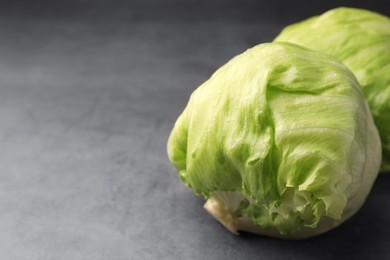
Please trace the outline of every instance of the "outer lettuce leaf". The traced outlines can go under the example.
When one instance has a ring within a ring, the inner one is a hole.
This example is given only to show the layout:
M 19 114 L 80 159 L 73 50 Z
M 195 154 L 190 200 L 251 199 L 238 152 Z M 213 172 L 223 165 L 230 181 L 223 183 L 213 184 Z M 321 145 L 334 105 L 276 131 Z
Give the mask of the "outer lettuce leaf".
M 259 45 L 234 58 L 220 69 L 193 93 L 187 106 L 176 122 L 168 141 L 168 156 L 179 172 L 182 180 L 197 193 L 208 199 L 205 208 L 231 231 L 244 230 L 261 234 L 285 237 L 306 237 L 329 230 L 349 217 L 362 205 L 378 173 L 381 156 L 381 147 L 378 135 L 360 86 L 352 73 L 335 58 L 288 43 L 268 43 Z
M 336 57 L 349 67 L 355 75 L 362 86 L 381 138 L 383 149 L 383 159 L 381 171 L 385 172 L 390 171 L 390 20 L 388 17 L 369 11 L 351 8 L 338 8 L 329 11 L 319 16 L 310 18 L 299 23 L 286 27 L 275 40 L 279 42 L 290 42 L 315 50 L 321 51 Z

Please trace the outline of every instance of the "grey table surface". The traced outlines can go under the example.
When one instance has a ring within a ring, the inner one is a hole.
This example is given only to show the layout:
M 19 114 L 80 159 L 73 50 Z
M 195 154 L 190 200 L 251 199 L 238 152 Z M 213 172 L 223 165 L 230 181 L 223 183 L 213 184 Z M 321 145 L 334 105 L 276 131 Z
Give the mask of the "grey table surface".
M 302 0 L 298 6 L 284 6 L 279 0 L 273 5 L 262 5 L 244 0 L 239 6 L 231 1 L 200 4 L 196 1 L 168 1 L 163 4 L 153 1 L 152 6 L 140 1 L 117 1 L 115 5 L 108 1 L 72 1 L 66 2 L 37 1 L 33 4 L 27 1 L 3 2 L 0 6 L 0 259 L 247 259 L 383 259 L 390 255 L 390 175 L 383 175 L 379 177 L 365 205 L 354 217 L 337 229 L 314 239 L 299 241 L 286 241 L 244 234 L 234 237 L 202 209 L 204 201 L 182 184 L 166 156 L 166 141 L 175 120 L 184 107 L 191 92 L 219 67 L 235 55 L 258 43 L 271 41 L 284 26 L 330 7 L 325 5 L 311 11 Z M 368 6 L 379 11 L 389 11 L 379 0 Z M 291 15 L 292 7 L 296 15 Z

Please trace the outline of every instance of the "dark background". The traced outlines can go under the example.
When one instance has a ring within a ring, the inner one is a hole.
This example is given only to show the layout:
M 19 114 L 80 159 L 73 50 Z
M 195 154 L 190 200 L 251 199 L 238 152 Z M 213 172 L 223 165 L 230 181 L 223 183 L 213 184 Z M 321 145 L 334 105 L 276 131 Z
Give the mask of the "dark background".
M 182 184 L 166 156 L 166 141 L 175 120 L 184 107 L 192 91 L 230 58 L 254 45 L 272 40 L 284 26 L 338 6 L 341 1 L 230 1 L 226 0 L 208 1 L 183 0 L 153 1 L 0 1 L 0 259 L 247 259 L 383 259 L 390 255 L 390 174 L 379 177 L 365 205 L 353 218 L 335 230 L 314 239 L 299 241 L 286 241 L 245 234 L 234 237 L 202 209 L 203 201 Z M 342 1 L 343 5 L 365 8 L 389 15 L 390 9 L 386 1 Z

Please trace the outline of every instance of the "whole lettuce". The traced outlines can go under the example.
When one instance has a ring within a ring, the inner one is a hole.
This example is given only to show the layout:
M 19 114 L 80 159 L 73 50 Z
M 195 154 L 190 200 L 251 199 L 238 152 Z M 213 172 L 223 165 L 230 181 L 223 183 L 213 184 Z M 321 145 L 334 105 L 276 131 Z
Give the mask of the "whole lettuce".
M 177 169 L 182 180 L 193 190 L 207 199 L 205 208 L 234 234 L 239 230 L 285 238 L 301 238 L 313 236 L 334 228 L 355 213 L 364 202 L 378 173 L 381 159 L 381 147 L 379 137 L 360 86 L 352 73 L 335 58 L 288 43 L 266 43 L 255 47 L 234 58 L 215 72 L 210 79 L 193 92 L 187 106 L 176 122 L 168 141 L 168 157 Z
M 283 41 L 290 42 L 315 50 L 321 51 L 331 55 L 337 58 L 350 68 L 355 75 L 362 86 L 382 141 L 383 153 L 383 159 L 381 171 L 390 171 L 390 18 L 370 11 L 352 8 L 338 8 L 329 11 L 319 16 L 310 18 L 302 22 L 286 27 L 275 40 L 279 42 Z

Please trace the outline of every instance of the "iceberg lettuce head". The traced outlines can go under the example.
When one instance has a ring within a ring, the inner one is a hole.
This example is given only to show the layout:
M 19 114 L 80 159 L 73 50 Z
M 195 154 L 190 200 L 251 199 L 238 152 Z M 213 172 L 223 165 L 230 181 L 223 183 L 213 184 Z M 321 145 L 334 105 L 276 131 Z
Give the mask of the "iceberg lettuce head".
M 327 53 L 337 58 L 345 64 L 356 76 L 363 89 L 381 138 L 383 150 L 383 159 L 381 169 L 384 172 L 390 172 L 390 19 L 383 15 L 373 12 L 360 9 L 343 7 L 331 10 L 323 14 L 286 27 L 275 40 L 279 42 L 291 42 L 305 47 L 311 49 Z
M 379 136 L 359 83 L 347 67 L 333 57 L 289 43 L 265 43 L 248 50 L 234 58 L 215 72 L 212 77 L 193 92 L 187 106 L 177 120 L 168 140 L 168 157 L 179 173 L 180 178 L 193 190 L 207 199 L 205 209 L 235 234 L 239 230 L 283 238 L 305 238 L 325 232 L 335 227 L 353 215 L 363 204 L 377 176 L 381 160 L 381 147 Z

